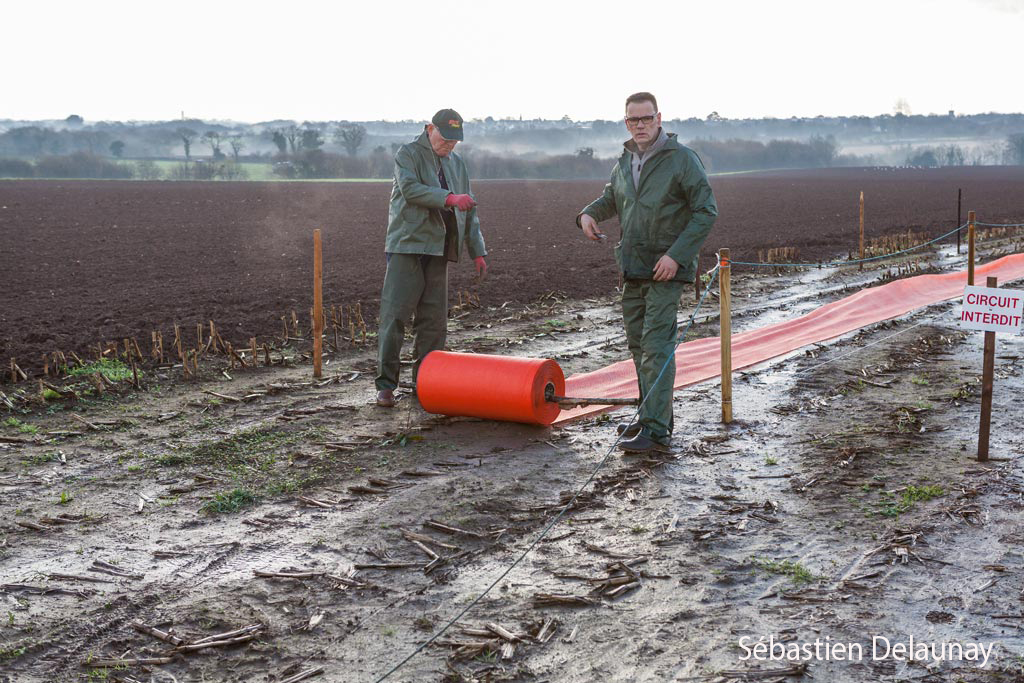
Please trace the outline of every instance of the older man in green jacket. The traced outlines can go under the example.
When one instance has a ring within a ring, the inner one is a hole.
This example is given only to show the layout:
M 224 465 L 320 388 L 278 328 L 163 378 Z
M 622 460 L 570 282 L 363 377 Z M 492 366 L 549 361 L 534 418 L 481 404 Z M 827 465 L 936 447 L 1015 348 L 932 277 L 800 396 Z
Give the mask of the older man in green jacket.
M 588 239 L 604 239 L 597 223 L 618 215 L 623 234 L 614 251 L 623 280 L 622 306 L 627 343 L 636 368 L 642 405 L 636 425 L 618 425 L 625 438 L 618 446 L 627 451 L 667 450 L 673 429 L 672 397 L 676 364 L 671 360 L 676 341 L 678 305 L 686 284 L 695 281 L 698 253 L 717 216 L 717 206 L 702 163 L 696 154 L 662 129 L 656 98 L 645 91 L 627 97 L 625 121 L 631 136 L 601 197 L 586 206 L 576 219 Z
M 430 351 L 444 348 L 446 337 L 447 313 L 447 263 L 458 260 L 464 243 L 480 277 L 486 272 L 485 249 L 465 162 L 452 150 L 463 137 L 463 118 L 451 108 L 438 111 L 416 140 L 400 147 L 396 154 L 385 249 L 388 262 L 381 299 L 378 334 L 377 406 L 392 407 L 395 403 L 394 391 L 399 385 L 400 356 L 406 321 L 413 316 L 415 365 L 413 372 L 414 381 L 419 362 Z

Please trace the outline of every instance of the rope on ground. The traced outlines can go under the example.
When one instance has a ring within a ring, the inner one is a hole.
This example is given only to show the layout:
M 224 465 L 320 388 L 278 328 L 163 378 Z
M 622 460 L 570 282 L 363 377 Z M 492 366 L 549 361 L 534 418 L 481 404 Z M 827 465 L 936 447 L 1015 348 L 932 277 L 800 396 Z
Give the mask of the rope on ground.
M 844 261 L 836 261 L 820 263 L 762 263 L 735 261 L 731 261 L 731 265 L 737 265 L 757 267 L 826 267 L 850 265 L 893 257 L 919 249 L 942 240 L 958 232 L 968 225 L 965 223 L 957 228 L 924 243 L 899 251 L 862 259 L 856 259 Z
M 947 314 L 945 311 L 933 316 L 885 337 L 858 347 L 846 353 L 842 354 L 816 365 L 797 371 L 793 374 L 798 375 L 816 370 L 866 349 L 880 344 L 915 328 L 932 322 Z
M 604 466 L 625 433 L 620 433 L 587 479 L 576 491 L 573 496 L 531 544 L 479 595 L 438 631 L 383 675 L 376 679 L 376 683 L 381 683 L 415 657 L 436 640 L 473 608 L 514 569 L 515 569 L 571 508 L 582 493 L 591 483 Z M 675 363 L 675 350 L 685 338 L 718 274 L 719 265 L 711 273 L 712 277 L 705 288 L 682 333 L 678 335 L 673 345 L 673 350 L 651 387 L 656 386 L 671 363 Z M 633 425 L 648 397 L 643 398 L 626 425 Z

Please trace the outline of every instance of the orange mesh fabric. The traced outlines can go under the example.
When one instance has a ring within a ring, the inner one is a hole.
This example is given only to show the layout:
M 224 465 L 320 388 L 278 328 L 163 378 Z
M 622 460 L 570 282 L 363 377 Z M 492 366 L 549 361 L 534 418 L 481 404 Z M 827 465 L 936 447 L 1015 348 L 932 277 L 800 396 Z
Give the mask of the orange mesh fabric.
M 787 353 L 809 344 L 834 338 L 868 325 L 902 315 L 921 307 L 962 296 L 968 273 L 964 272 L 917 276 L 862 290 L 846 298 L 826 305 L 796 319 L 733 335 L 732 357 L 734 370 L 748 367 Z M 583 397 L 636 398 L 638 394 L 634 363 L 629 359 L 592 372 L 570 376 L 566 381 L 566 395 Z M 720 375 L 720 340 L 716 337 L 700 339 L 682 344 L 676 350 L 676 388 L 694 384 Z M 998 276 L 1000 285 L 1024 277 L 1024 254 L 1012 254 L 975 269 L 975 284 L 983 285 L 987 276 Z M 608 410 L 607 406 L 590 406 L 560 412 L 555 424 Z

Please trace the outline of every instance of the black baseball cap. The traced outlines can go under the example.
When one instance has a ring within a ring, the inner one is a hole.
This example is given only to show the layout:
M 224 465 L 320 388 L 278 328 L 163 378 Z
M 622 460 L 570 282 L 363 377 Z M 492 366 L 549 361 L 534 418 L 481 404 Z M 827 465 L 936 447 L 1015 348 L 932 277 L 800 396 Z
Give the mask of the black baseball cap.
M 462 141 L 464 139 L 463 126 L 463 118 L 454 109 L 442 109 L 437 112 L 431 120 L 432 124 L 437 127 L 440 133 L 445 139 Z

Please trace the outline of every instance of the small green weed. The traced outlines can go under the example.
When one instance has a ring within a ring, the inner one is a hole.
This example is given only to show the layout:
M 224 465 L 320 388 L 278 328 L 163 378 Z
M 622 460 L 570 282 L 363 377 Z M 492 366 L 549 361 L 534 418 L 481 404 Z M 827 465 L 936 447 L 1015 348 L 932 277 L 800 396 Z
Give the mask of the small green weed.
M 914 384 L 919 385 L 926 386 L 930 384 L 929 380 L 915 375 L 910 378 L 910 381 Z
M 235 512 L 242 508 L 253 504 L 257 501 L 257 497 L 250 491 L 237 488 L 229 492 L 222 492 L 217 494 L 202 506 L 202 510 L 210 514 L 219 513 L 228 513 Z
M 772 574 L 776 574 L 786 576 L 795 584 L 799 585 L 812 582 L 820 578 L 801 565 L 788 560 L 783 561 L 754 558 L 754 564 L 762 570 Z
M 14 417 L 10 417 L 3 423 L 7 426 L 16 429 L 21 433 L 28 434 L 34 434 L 38 433 L 38 427 L 23 422 Z
M 765 461 L 765 465 L 769 466 L 773 466 L 778 464 L 778 462 L 777 458 L 770 456 L 766 456 Z
M 119 360 L 110 358 L 106 358 L 71 369 L 68 374 L 74 377 L 88 376 L 98 372 L 106 379 L 112 382 L 122 381 L 132 379 L 133 376 L 130 368 Z
M 66 491 L 62 491 L 59 498 L 57 502 L 60 505 L 66 505 L 70 503 L 75 498 Z
M 884 516 L 891 517 L 896 517 L 911 510 L 916 502 L 925 502 L 945 495 L 944 489 L 940 486 L 935 485 L 921 486 L 910 485 L 900 493 L 898 498 L 889 493 L 882 494 L 886 500 L 882 503 L 879 513 Z
M 0 650 L 0 661 L 12 660 L 21 656 L 27 651 L 26 647 L 22 646 L 20 647 L 11 647 L 6 649 Z M 10 617 L 10 623 L 13 624 L 13 613 L 9 613 Z

